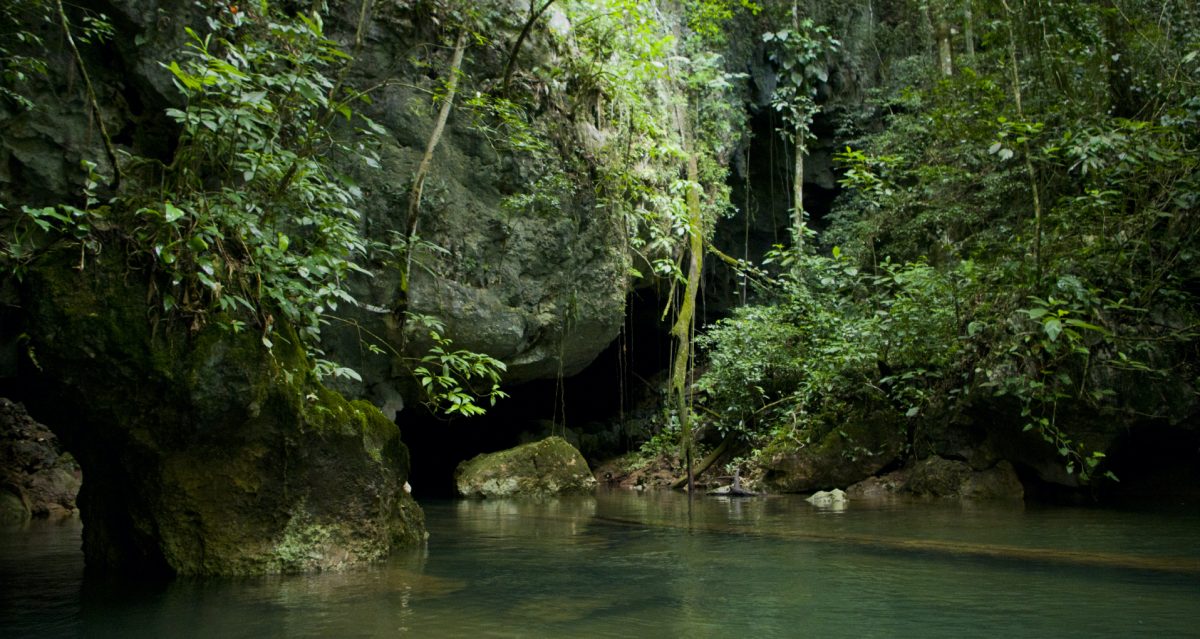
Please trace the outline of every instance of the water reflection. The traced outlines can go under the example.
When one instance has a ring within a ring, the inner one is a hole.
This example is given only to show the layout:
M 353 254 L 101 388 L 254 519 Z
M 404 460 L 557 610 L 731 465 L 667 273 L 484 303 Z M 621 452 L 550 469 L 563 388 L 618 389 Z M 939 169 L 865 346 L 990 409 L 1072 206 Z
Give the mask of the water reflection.
M 794 497 L 700 498 L 689 512 L 686 497 L 670 493 L 599 492 L 591 496 L 532 501 L 503 500 L 430 502 L 425 505 L 431 536 L 428 544 L 365 570 L 347 573 L 243 579 L 181 580 L 151 588 L 83 580 L 78 526 L 0 535 L 1 636 L 192 637 L 510 637 L 747 636 L 962 637 L 988 632 L 1005 636 L 1189 636 L 1200 595 L 1200 518 L 1194 513 L 1127 513 L 1097 510 L 1027 508 L 954 502 L 851 501 L 842 512 L 823 510 Z

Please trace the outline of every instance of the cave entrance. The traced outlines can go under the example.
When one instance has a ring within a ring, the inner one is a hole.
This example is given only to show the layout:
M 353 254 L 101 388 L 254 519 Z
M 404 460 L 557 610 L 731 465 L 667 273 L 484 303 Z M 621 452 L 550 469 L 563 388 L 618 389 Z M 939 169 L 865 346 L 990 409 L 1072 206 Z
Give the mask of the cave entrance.
M 656 393 L 670 361 L 669 326 L 660 320 L 665 297 L 650 288 L 629 294 L 623 331 L 581 372 L 568 378 L 535 380 L 503 389 L 511 396 L 490 408 L 484 417 L 444 419 L 421 408 L 400 413 L 397 420 L 411 455 L 410 483 L 417 499 L 455 497 L 453 474 L 458 464 L 479 454 L 501 450 L 556 434 L 565 436 L 578 447 L 591 464 L 629 451 L 647 436 L 649 414 L 657 404 Z

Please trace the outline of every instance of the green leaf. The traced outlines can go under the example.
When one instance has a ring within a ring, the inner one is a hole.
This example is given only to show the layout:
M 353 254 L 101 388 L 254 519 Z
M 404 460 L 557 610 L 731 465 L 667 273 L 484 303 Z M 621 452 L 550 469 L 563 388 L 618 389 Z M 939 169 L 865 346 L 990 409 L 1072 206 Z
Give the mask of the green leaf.
M 1060 320 L 1056 318 L 1050 318 L 1045 321 L 1043 325 L 1047 337 L 1053 342 L 1056 342 L 1062 330 L 1062 324 Z
M 173 223 L 183 218 L 186 214 L 181 210 L 169 202 L 165 203 L 164 216 L 164 220 L 168 223 Z
M 205 252 L 209 247 L 208 243 L 204 239 L 204 238 L 198 235 L 194 235 L 188 239 L 188 245 L 194 252 Z
M 1069 318 L 1064 320 L 1067 325 L 1068 325 L 1093 331 L 1106 335 L 1111 335 L 1110 331 L 1100 326 L 1089 323 L 1078 319 Z
M 186 72 L 179 66 L 177 62 L 173 61 L 168 65 L 163 65 L 171 71 L 174 75 L 183 85 L 187 90 L 196 91 L 202 89 L 202 84 L 198 77 Z

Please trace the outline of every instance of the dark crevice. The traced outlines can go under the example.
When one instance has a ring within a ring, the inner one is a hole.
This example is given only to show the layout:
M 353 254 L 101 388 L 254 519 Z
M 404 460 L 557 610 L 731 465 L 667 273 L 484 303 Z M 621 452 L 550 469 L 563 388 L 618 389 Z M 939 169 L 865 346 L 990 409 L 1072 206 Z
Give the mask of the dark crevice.
M 654 401 L 670 358 L 670 342 L 665 322 L 660 321 L 664 300 L 655 290 L 645 289 L 632 293 L 628 300 L 626 322 L 622 332 L 586 369 L 570 378 L 538 380 L 505 388 L 510 397 L 489 409 L 487 415 L 466 419 L 445 420 L 417 408 L 400 413 L 397 420 L 412 457 L 410 481 L 417 498 L 454 496 L 453 473 L 458 464 L 481 453 L 498 451 L 554 434 L 564 434 L 593 463 L 623 453 L 643 440 L 649 427 L 645 414 Z

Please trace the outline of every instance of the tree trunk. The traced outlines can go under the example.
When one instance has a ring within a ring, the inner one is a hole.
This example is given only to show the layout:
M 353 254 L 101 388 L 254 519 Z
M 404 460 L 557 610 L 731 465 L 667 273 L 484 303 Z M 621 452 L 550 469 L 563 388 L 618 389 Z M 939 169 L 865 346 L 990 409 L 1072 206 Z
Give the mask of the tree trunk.
M 406 255 L 401 274 L 401 291 L 407 294 L 413 251 L 413 244 L 417 233 L 420 207 L 424 184 L 430 169 L 434 152 L 444 131 L 457 89 L 462 60 L 466 46 L 468 33 L 464 27 L 459 33 L 455 45 L 446 82 L 446 92 L 422 159 L 414 176 L 407 211 L 406 238 L 407 242 Z
M 806 143 L 807 127 L 801 122 L 797 122 L 794 140 L 793 194 L 793 246 L 798 252 L 805 242 L 805 226 L 803 202 L 804 156 L 806 152 Z M 800 33 L 798 1 L 793 0 L 792 10 L 793 32 Z
M 939 59 L 939 69 L 942 75 L 948 77 L 953 74 L 953 62 L 951 44 L 949 35 L 950 31 L 949 26 L 942 23 L 939 27 L 938 41 Z
M 953 74 L 953 58 L 951 42 L 951 28 L 946 16 L 946 7 L 940 5 L 936 12 L 935 35 L 937 43 L 937 55 L 938 67 L 941 75 L 948 77 Z
M 693 466 L 694 448 L 690 409 L 687 392 L 692 348 L 691 336 L 694 325 L 696 303 L 702 268 L 704 229 L 702 211 L 700 205 L 698 163 L 693 145 L 689 142 L 685 142 L 687 157 L 687 173 L 689 184 L 687 198 L 689 237 L 689 267 L 685 291 L 676 320 L 670 332 L 676 340 L 676 351 L 672 371 L 672 392 L 675 397 L 681 428 L 681 435 L 689 494 L 694 490 Z
M 972 68 L 976 65 L 974 39 L 973 11 L 972 0 L 963 0 L 963 15 L 965 50 L 968 63 Z
M 676 342 L 676 350 L 671 372 L 671 390 L 680 423 L 680 431 L 689 497 L 693 496 L 694 482 L 693 467 L 694 447 L 688 391 L 688 383 L 691 367 L 692 343 L 696 304 L 701 276 L 704 245 L 704 224 L 701 206 L 697 152 L 692 139 L 691 123 L 678 104 L 674 110 L 686 158 L 686 172 L 688 183 L 686 202 L 688 214 L 689 264 L 685 290 L 671 332 Z
M 1035 260 L 1035 283 L 1040 283 L 1042 275 L 1041 242 L 1042 238 L 1042 214 L 1038 184 L 1037 174 L 1032 162 L 1029 142 L 1023 142 L 1024 161 L 1032 196 L 1035 219 L 1034 254 Z M 1008 16 L 1007 25 L 1010 38 L 1009 51 L 1012 87 L 1015 105 L 1018 117 L 1023 121 L 1023 115 L 1022 96 L 1018 66 L 1016 38 L 1014 25 L 1015 15 L 1011 8 L 1006 0 L 1000 0 Z
M 793 224 L 794 232 L 793 245 L 798 250 L 803 246 L 805 239 L 805 232 L 806 228 L 803 204 L 804 158 L 806 151 L 806 144 L 803 138 L 807 132 L 799 124 L 795 133 L 794 150 L 793 199 L 794 204 L 793 215 Z
M 539 10 L 536 6 L 536 0 L 530 0 L 530 14 L 509 53 L 503 73 L 500 94 L 505 96 L 508 91 L 515 68 L 515 63 L 524 42 L 527 38 L 536 22 L 555 0 L 546 0 Z

